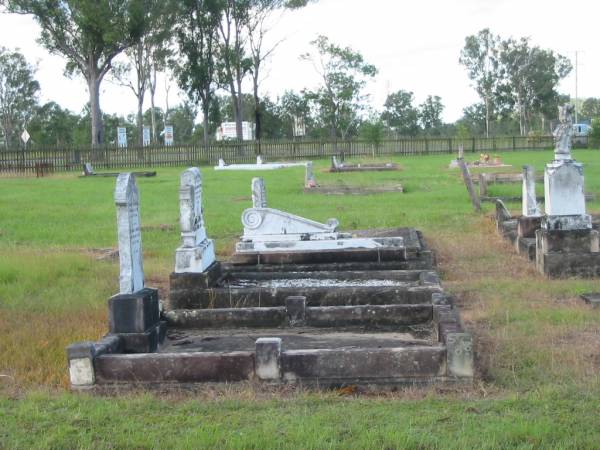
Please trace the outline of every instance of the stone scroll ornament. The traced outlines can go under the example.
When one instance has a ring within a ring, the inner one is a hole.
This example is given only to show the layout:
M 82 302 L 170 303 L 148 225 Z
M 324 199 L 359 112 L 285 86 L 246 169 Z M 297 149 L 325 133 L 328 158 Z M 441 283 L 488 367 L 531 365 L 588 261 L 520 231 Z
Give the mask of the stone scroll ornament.
M 207 238 L 203 215 L 202 200 L 202 178 L 200 170 L 196 166 L 186 170 L 181 174 L 179 195 L 180 199 L 180 222 L 182 243 L 176 252 L 176 273 L 199 273 L 204 271 L 215 262 L 214 246 L 213 241 Z
M 120 173 L 117 178 L 114 196 L 117 212 L 118 235 L 120 266 L 120 294 L 132 294 L 144 288 L 144 277 L 141 236 L 141 227 L 139 203 L 139 195 L 134 176 L 130 173 Z

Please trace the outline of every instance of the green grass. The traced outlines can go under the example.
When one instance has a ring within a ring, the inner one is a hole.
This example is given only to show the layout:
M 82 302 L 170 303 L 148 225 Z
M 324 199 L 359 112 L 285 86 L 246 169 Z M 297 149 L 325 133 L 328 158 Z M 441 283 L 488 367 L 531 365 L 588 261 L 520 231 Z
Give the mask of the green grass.
M 580 293 L 600 290 L 598 280 L 545 280 L 498 235 L 489 219 L 473 212 L 458 170 L 448 169 L 451 155 L 393 158 L 404 170 L 394 172 L 328 174 L 329 161 L 314 161 L 317 181 L 326 185 L 338 183 L 365 186 L 401 183 L 406 192 L 359 196 L 303 195 L 304 170 L 300 168 L 260 172 L 218 172 L 203 167 L 205 218 L 210 238 L 215 239 L 220 257 L 227 257 L 242 230 L 240 215 L 250 204 L 250 181 L 253 176 L 265 177 L 269 205 L 320 221 L 336 216 L 345 230 L 380 227 L 413 226 L 423 230 L 430 245 L 435 249 L 446 288 L 458 297 L 464 322 L 476 339 L 478 373 L 475 387 L 448 393 L 433 389 L 402 391 L 381 396 L 340 397 L 340 393 L 308 393 L 246 385 L 201 388 L 199 392 L 163 397 L 151 394 L 129 394 L 123 398 L 92 397 L 67 393 L 65 348 L 70 342 L 96 339 L 106 332 L 107 298 L 118 290 L 118 261 L 105 256 L 116 247 L 116 216 L 113 200 L 114 178 L 80 179 L 74 174 L 59 174 L 46 178 L 0 178 L 0 448 L 196 448 L 200 447 L 277 448 L 600 448 L 600 311 L 590 309 L 577 298 Z M 178 177 L 182 168 L 157 168 L 158 177 L 137 179 L 141 195 L 144 259 L 148 284 L 159 287 L 165 296 L 178 242 Z M 586 190 L 600 196 L 600 150 L 575 150 L 575 156 L 585 164 Z M 519 172 L 522 164 L 533 164 L 540 173 L 552 152 L 501 153 L 502 160 L 514 167 L 499 170 Z M 491 185 L 490 195 L 520 195 L 520 185 Z M 599 198 L 588 204 L 590 212 L 600 212 Z M 508 206 L 518 213 L 521 204 L 511 202 Z M 484 204 L 484 213 L 491 213 L 494 204 Z
M 283 400 L 221 400 L 208 402 L 199 400 L 162 400 L 146 395 L 112 399 L 96 399 L 85 396 L 60 395 L 49 401 L 46 395 L 33 394 L 22 400 L 0 400 L 0 412 L 8 419 L 0 431 L 0 437 L 9 436 L 8 444 L 15 448 L 250 448 L 255 449 L 278 448 L 336 449 L 409 448 L 491 449 L 506 448 L 559 448 L 570 449 L 595 448 L 600 440 L 597 409 L 594 405 L 595 398 L 580 392 L 539 391 L 523 395 L 511 395 L 504 399 L 462 400 L 436 399 L 433 395 L 417 400 L 390 398 L 341 398 L 330 395 L 302 394 Z

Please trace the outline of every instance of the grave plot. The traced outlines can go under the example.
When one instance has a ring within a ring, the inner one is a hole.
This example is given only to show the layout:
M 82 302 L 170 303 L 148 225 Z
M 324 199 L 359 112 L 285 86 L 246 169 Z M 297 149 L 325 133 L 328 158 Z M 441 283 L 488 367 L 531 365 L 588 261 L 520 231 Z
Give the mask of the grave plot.
M 289 383 L 320 387 L 351 385 L 378 386 L 437 383 L 471 383 L 473 376 L 473 356 L 471 335 L 463 329 L 454 299 L 445 293 L 435 270 L 435 261 L 420 232 L 411 227 L 351 234 L 338 231 L 335 218 L 324 224 L 268 207 L 263 180 L 257 177 L 252 181 L 253 205 L 242 214 L 244 232 L 230 262 L 215 261 L 212 241 L 206 237 L 201 204 L 201 178 L 198 169 L 189 169 L 182 174 L 180 196 L 182 246 L 177 251 L 175 270 L 171 275 L 170 295 L 161 312 L 157 292 L 144 286 L 139 234 L 138 197 L 132 176 L 125 174 L 118 178 L 117 203 L 129 221 L 119 222 L 122 292 L 109 300 L 110 333 L 99 342 L 73 344 L 68 350 L 71 385 L 77 389 L 130 385 L 177 385 L 184 383 L 253 381 L 272 384 Z M 130 194 L 122 195 L 124 181 Z
M 556 146 L 554 160 L 546 165 L 544 177 L 545 197 L 545 213 L 538 204 L 535 189 L 535 175 L 532 167 L 526 165 L 523 172 L 522 193 L 522 215 L 514 218 L 499 199 L 496 204 L 496 220 L 498 231 L 515 245 L 516 250 L 535 262 L 538 272 L 552 278 L 573 277 L 600 277 L 600 236 L 598 230 L 600 223 L 586 212 L 584 186 L 583 165 L 572 159 L 571 152 L 572 118 L 570 105 L 560 106 L 560 122 L 555 132 Z
M 222 158 L 219 159 L 218 165 L 213 168 L 218 171 L 227 170 L 250 170 L 254 171 L 267 170 L 274 170 L 292 167 L 306 166 L 309 162 L 283 162 L 267 163 L 263 162 L 262 158 L 259 154 L 256 158 L 256 164 L 226 164 Z
M 85 163 L 83 166 L 83 175 L 80 176 L 80 178 L 93 177 L 118 177 L 120 173 L 116 172 L 96 172 L 93 167 L 91 163 Z M 133 175 L 137 177 L 153 177 L 157 175 L 156 171 L 144 171 L 142 172 L 132 172 Z
M 474 161 L 464 161 L 464 148 L 461 144 L 458 150 L 458 158 L 451 161 L 448 167 L 452 169 L 460 168 L 460 162 L 461 160 L 465 162 L 465 165 L 470 168 L 498 168 L 513 167 L 510 165 L 504 164 L 501 159 L 497 154 L 493 157 L 486 153 L 481 153 L 479 159 Z
M 380 193 L 395 192 L 401 193 L 404 192 L 403 186 L 399 183 L 373 186 L 362 186 L 350 185 L 344 182 L 338 182 L 334 184 L 326 185 L 322 185 L 317 182 L 313 169 L 312 162 L 306 163 L 306 168 L 304 188 L 304 192 L 307 193 L 329 195 L 367 195 Z
M 343 162 L 339 162 L 336 156 L 332 156 L 331 166 L 329 170 L 331 172 L 352 172 L 375 171 L 389 171 L 400 170 L 398 164 L 390 162 L 386 163 L 361 163 L 351 164 Z

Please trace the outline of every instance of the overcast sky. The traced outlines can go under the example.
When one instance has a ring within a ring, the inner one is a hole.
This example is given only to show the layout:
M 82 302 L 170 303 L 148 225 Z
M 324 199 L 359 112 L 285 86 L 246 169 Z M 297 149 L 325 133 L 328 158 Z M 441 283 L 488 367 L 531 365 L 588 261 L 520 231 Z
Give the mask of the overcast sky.
M 463 108 L 479 100 L 458 60 L 465 37 L 487 27 L 503 37 L 531 37 L 532 43 L 561 53 L 575 62 L 575 51 L 579 51 L 578 97 L 600 97 L 600 51 L 597 29 L 600 6 L 599 0 L 581 0 L 571 4 L 556 0 L 427 0 L 413 1 L 389 0 L 321 0 L 299 11 L 285 13 L 269 33 L 272 43 L 284 39 L 268 64 L 268 76 L 262 84 L 262 92 L 274 98 L 287 89 L 299 90 L 316 86 L 318 79 L 310 63 L 300 61 L 298 56 L 310 49 L 310 41 L 320 34 L 326 35 L 335 43 L 355 49 L 379 69 L 379 75 L 368 86 L 372 108 L 380 110 L 388 93 L 401 89 L 414 92 L 417 104 L 430 95 L 440 95 L 445 106 L 444 119 L 449 122 L 460 118 Z M 50 55 L 36 43 L 40 30 L 31 18 L 0 14 L 0 45 L 13 49 L 18 47 L 38 68 L 37 77 L 41 85 L 43 103 L 52 100 L 78 113 L 88 100 L 86 86 L 81 78 L 68 79 L 63 76 L 65 61 L 59 57 Z M 136 109 L 135 98 L 131 92 L 105 82 L 102 89 L 101 106 L 104 111 L 126 115 Z M 562 92 L 575 96 L 575 71 L 560 86 Z M 164 89 L 160 89 L 157 105 L 164 107 Z M 171 90 L 170 106 L 179 101 L 173 95 L 175 87 Z

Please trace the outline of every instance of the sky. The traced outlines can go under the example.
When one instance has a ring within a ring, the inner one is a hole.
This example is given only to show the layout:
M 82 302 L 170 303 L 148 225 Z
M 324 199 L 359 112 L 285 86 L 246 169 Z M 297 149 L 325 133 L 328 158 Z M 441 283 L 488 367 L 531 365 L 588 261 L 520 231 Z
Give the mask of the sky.
M 271 43 L 280 42 L 266 67 L 267 75 L 261 85 L 262 94 L 274 98 L 286 91 L 318 87 L 319 79 L 310 62 L 299 60 L 298 56 L 311 50 L 310 42 L 319 35 L 325 35 L 334 43 L 359 51 L 367 61 L 378 68 L 378 75 L 365 87 L 373 110 L 381 110 L 387 95 L 400 89 L 414 92 L 416 105 L 423 102 L 428 95 L 439 95 L 445 107 L 443 118 L 448 123 L 461 118 L 463 108 L 479 101 L 465 70 L 458 61 L 465 37 L 487 27 L 504 38 L 530 36 L 532 44 L 551 49 L 568 57 L 574 65 L 576 52 L 578 56 L 577 84 L 574 70 L 560 85 L 560 91 L 575 98 L 576 84 L 579 98 L 600 97 L 600 47 L 596 29 L 600 6 L 599 0 L 584 0 L 571 4 L 556 0 L 422 0 L 418 1 L 388 0 L 319 0 L 303 9 L 278 15 L 267 37 Z M 63 75 L 65 60 L 49 53 L 36 42 L 40 29 L 30 17 L 0 14 L 0 45 L 23 52 L 30 63 L 37 65 L 36 76 L 41 85 L 41 102 L 53 101 L 78 113 L 88 101 L 86 84 L 81 77 L 67 78 Z M 102 86 L 101 107 L 105 112 L 126 115 L 136 110 L 136 97 L 127 89 L 105 81 Z M 169 96 L 169 104 L 173 106 L 184 98 L 173 83 Z M 164 78 L 159 87 L 156 105 L 165 108 Z M 246 91 L 252 92 L 249 82 Z

